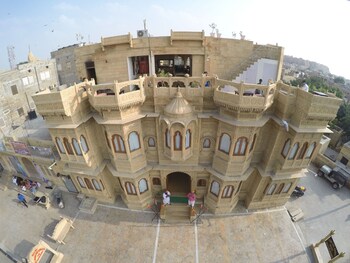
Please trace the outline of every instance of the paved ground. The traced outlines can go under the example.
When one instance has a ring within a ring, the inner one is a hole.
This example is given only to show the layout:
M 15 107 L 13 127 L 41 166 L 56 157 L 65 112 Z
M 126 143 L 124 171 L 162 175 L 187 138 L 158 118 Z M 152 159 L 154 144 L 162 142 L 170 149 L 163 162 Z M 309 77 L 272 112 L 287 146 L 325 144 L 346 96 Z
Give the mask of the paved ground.
M 80 203 L 74 194 L 64 193 L 65 209 L 53 207 L 48 210 L 38 206 L 30 205 L 28 209 L 17 204 L 15 188 L 5 191 L 0 191 L 0 248 L 18 259 L 25 257 L 33 246 L 41 239 L 48 243 L 52 248 L 56 249 L 64 254 L 64 262 L 68 263 L 111 262 L 165 262 L 169 263 L 176 262 L 196 263 L 201 262 L 264 262 L 268 263 L 291 262 L 312 262 L 305 249 L 313 240 L 308 236 L 304 237 L 302 233 L 307 225 L 299 225 L 291 222 L 289 215 L 284 207 L 269 210 L 250 212 L 242 211 L 223 216 L 204 215 L 201 224 L 169 224 L 152 221 L 153 215 L 150 211 L 143 212 L 126 210 L 118 201 L 117 206 L 99 205 L 93 215 L 81 212 L 77 209 Z M 61 215 L 74 220 L 75 229 L 70 231 L 65 240 L 67 245 L 59 245 L 51 241 L 46 235 L 51 234 Z M 317 233 L 317 240 L 323 234 Z
M 317 242 L 332 230 L 336 231 L 333 237 L 339 252 L 344 252 L 346 253 L 344 258 L 338 260 L 337 263 L 350 262 L 350 248 L 349 244 L 350 238 L 350 190 L 344 187 L 335 191 L 329 182 L 322 178 L 315 176 L 316 174 L 317 168 L 311 165 L 306 177 L 302 178 L 300 181 L 300 185 L 304 185 L 307 189 L 304 196 L 297 199 L 292 199 L 286 204 L 286 208 L 297 207 L 302 209 L 304 213 L 304 218 L 295 224 L 299 232 L 305 246 Z M 329 259 L 329 255 L 324 245 L 321 251 L 324 259 Z

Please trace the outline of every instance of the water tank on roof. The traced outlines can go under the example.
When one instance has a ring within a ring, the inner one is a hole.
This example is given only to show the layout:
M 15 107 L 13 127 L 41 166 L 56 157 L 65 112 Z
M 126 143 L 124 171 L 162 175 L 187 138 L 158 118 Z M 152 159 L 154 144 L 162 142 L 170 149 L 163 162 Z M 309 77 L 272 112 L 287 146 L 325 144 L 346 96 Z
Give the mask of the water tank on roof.
M 28 112 L 28 114 L 29 120 L 36 119 L 37 118 L 37 114 L 36 114 L 35 110 L 32 110 Z

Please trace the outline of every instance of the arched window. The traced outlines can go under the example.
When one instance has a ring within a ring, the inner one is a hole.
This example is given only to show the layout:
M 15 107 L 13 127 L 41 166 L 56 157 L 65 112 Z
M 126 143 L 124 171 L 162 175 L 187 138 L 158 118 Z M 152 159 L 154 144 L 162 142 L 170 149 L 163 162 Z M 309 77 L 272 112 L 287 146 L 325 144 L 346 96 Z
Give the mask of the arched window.
M 89 179 L 85 178 L 84 177 L 84 181 L 88 189 L 93 190 L 94 190 L 94 189 Z
M 274 191 L 276 188 L 276 184 L 274 183 L 272 184 L 270 184 L 267 186 L 265 194 L 268 195 L 272 195 Z
M 140 194 L 141 194 L 147 191 L 148 189 L 148 187 L 147 180 L 143 178 L 143 179 L 140 180 L 138 184 L 139 184 L 139 190 Z
M 231 198 L 234 190 L 234 187 L 231 185 L 227 185 L 223 190 L 222 194 L 222 198 Z
M 63 137 L 63 143 L 66 149 L 68 154 L 73 155 L 73 151 L 70 142 L 69 144 L 69 140 L 65 137 L 64 139 Z
M 86 186 L 84 182 L 81 177 L 77 177 L 77 179 L 81 188 L 86 188 Z
M 125 182 L 125 188 L 128 194 L 131 195 L 136 195 L 137 193 L 136 194 L 136 189 L 133 183 L 129 182 Z
M 100 180 L 100 184 L 101 184 L 103 190 L 105 190 L 104 184 L 103 184 L 102 180 Z
M 85 137 L 83 136 L 85 135 L 81 135 L 80 138 L 80 142 L 82 149 L 85 154 L 89 151 L 89 148 Z
M 94 188 L 98 191 L 102 191 L 101 187 L 99 183 L 96 179 L 92 179 L 92 184 L 93 182 Z
M 181 131 L 176 131 L 174 135 L 174 150 L 182 150 L 182 136 L 180 132 Z
M 203 141 L 203 146 L 201 147 L 206 148 L 210 148 L 211 142 L 209 138 L 205 138 Z
M 74 148 L 75 154 L 81 156 L 82 154 L 80 146 L 77 140 L 78 139 L 73 138 L 72 141 L 73 146 Z
M 170 148 L 171 142 L 170 136 L 170 132 L 169 129 L 166 129 L 165 133 L 165 137 L 166 147 Z
M 286 158 L 288 154 L 290 147 L 291 143 L 290 139 L 287 139 L 285 143 L 281 154 L 282 154 L 283 157 Z
M 292 185 L 291 181 L 290 183 L 289 183 L 285 185 L 284 186 L 282 192 L 283 193 L 287 193 L 290 189 Z
M 189 129 L 186 131 L 185 144 L 185 149 L 187 149 L 191 147 L 191 132 Z
M 156 178 L 152 178 L 152 184 L 155 185 L 161 185 L 161 181 L 160 178 L 154 177 Z
M 228 154 L 230 149 L 231 142 L 231 138 L 228 134 L 224 133 L 220 136 L 219 150 Z
M 276 194 L 280 194 L 282 190 L 284 187 L 284 183 L 281 183 L 278 187 L 275 193 Z
M 129 148 L 131 152 L 136 150 L 139 149 L 140 149 L 140 145 L 139 136 L 137 132 L 134 131 L 129 134 L 128 142 L 129 144 Z
M 308 148 L 305 154 L 305 158 L 307 159 L 311 158 L 312 155 L 315 149 L 316 145 L 315 141 L 314 143 L 311 144 Z
M 305 142 L 302 147 L 298 155 L 297 159 L 303 159 L 306 151 L 308 147 L 308 144 L 309 143 Z
M 290 160 L 294 159 L 299 148 L 299 143 L 295 143 L 292 148 L 289 154 L 288 159 L 289 160 Z
M 155 141 L 153 137 L 150 137 L 148 140 L 148 146 L 151 147 L 155 147 Z
M 197 182 L 197 187 L 206 187 L 206 182 L 208 182 L 204 179 L 199 179 Z
M 256 134 L 254 134 L 253 139 L 253 140 L 250 146 L 249 153 L 253 150 L 255 144 L 256 138 Z
M 125 149 L 124 142 L 121 136 L 116 134 L 112 136 L 112 140 L 114 148 L 114 151 L 117 153 L 125 153 Z
M 218 197 L 219 193 L 220 187 L 219 183 L 216 181 L 212 181 L 210 189 L 210 192 L 214 195 Z
M 65 154 L 65 152 L 66 154 L 65 149 L 60 138 L 56 137 L 56 143 L 60 152 L 60 153 Z
M 107 132 L 105 130 L 105 136 L 108 147 L 111 149 L 111 145 L 109 140 Z
M 235 146 L 233 155 L 242 156 L 244 156 L 246 151 L 247 145 L 247 138 L 245 137 L 241 137 L 237 139 Z

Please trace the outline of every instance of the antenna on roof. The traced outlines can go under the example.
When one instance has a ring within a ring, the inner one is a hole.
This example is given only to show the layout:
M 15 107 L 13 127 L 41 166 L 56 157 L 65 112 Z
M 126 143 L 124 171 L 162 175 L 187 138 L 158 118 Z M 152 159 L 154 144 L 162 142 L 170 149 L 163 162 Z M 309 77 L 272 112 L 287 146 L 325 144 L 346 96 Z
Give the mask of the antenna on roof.
M 10 66 L 10 68 L 11 70 L 16 68 L 16 63 L 15 59 L 14 46 L 7 46 L 8 58 Z
M 146 19 L 144 19 L 143 22 L 144 26 L 144 30 L 147 30 L 146 21 Z

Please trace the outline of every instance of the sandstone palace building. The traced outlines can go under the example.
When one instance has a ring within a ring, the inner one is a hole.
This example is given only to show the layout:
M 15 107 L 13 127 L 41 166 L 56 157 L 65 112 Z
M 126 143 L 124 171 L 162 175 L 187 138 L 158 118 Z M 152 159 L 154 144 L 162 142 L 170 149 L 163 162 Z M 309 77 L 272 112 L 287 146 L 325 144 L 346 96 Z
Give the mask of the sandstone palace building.
M 78 47 L 74 50 L 76 71 L 82 82 L 60 90 L 45 90 L 33 96 L 37 111 L 44 119 L 60 156 L 52 167 L 56 175 L 49 179 L 73 191 L 104 202 L 114 203 L 118 195 L 131 209 L 143 209 L 167 188 L 174 196 L 183 196 L 191 190 L 196 190 L 198 196 L 212 213 L 228 213 L 241 201 L 249 210 L 283 205 L 289 198 L 300 177 L 318 151 L 323 133 L 328 132 L 327 123 L 335 117 L 341 101 L 332 94 L 313 94 L 280 82 L 283 60 L 283 48 L 275 45 L 259 45 L 247 40 L 221 38 L 205 36 L 204 32 L 171 32 L 170 36 L 160 37 L 139 36 L 134 39 L 130 34 L 103 38 L 100 43 Z

